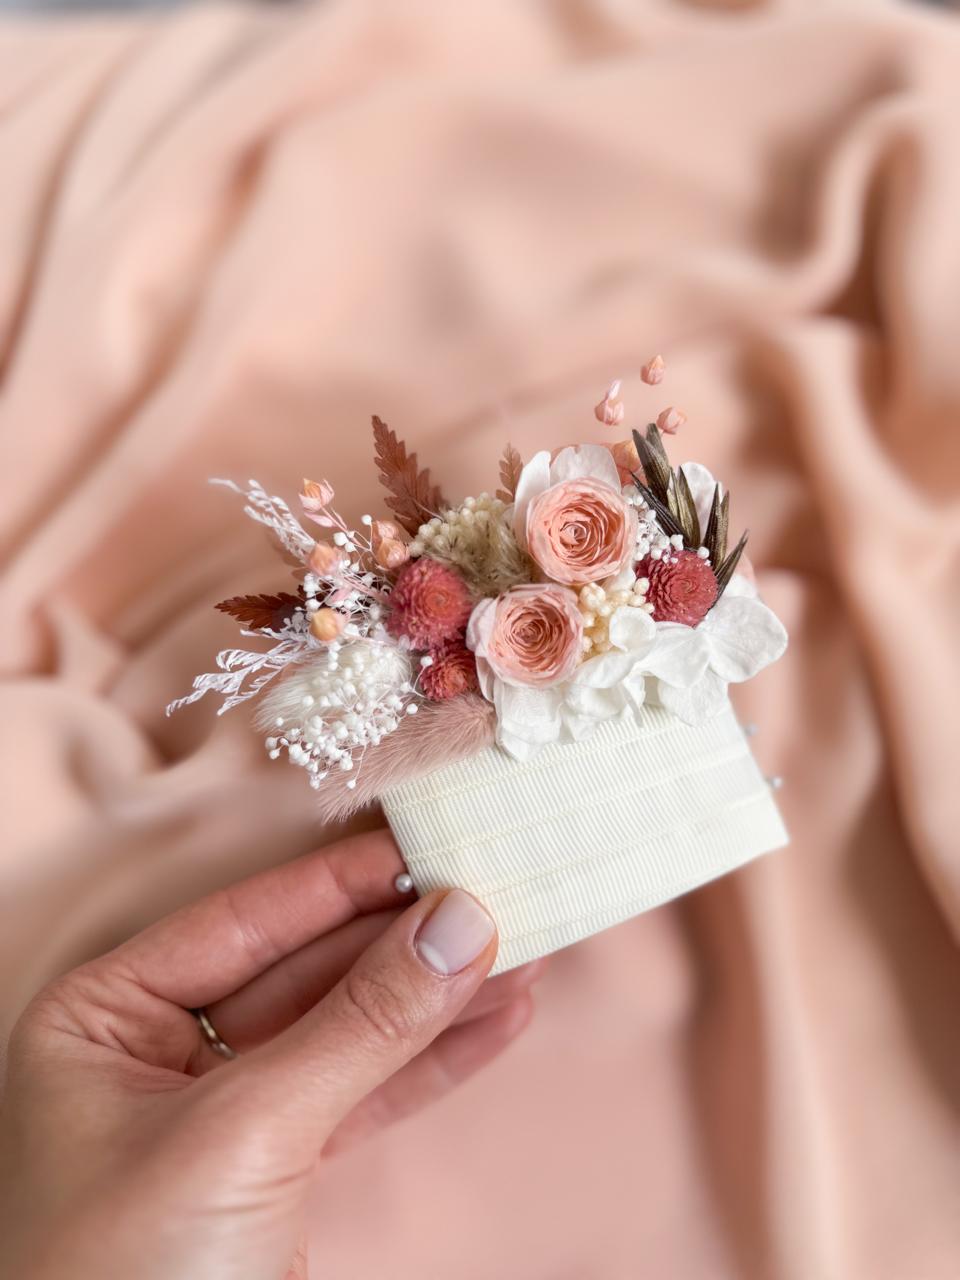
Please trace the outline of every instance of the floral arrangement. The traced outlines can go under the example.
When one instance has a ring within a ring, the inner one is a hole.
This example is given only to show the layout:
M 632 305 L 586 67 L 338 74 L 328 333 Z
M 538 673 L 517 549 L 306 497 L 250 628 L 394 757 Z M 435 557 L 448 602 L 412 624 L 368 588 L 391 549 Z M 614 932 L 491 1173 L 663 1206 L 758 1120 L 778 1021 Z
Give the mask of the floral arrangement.
M 583 740 L 601 723 L 628 714 L 647 700 L 691 724 L 700 724 L 726 707 L 728 684 L 745 680 L 782 654 L 787 635 L 773 612 L 758 599 L 744 552 L 746 533 L 728 548 L 730 496 L 700 463 L 670 466 L 663 439 L 683 426 L 684 416 L 671 407 L 630 440 L 543 450 L 525 462 L 509 444 L 501 456 L 497 491 L 450 503 L 385 422 L 373 417 L 374 448 L 388 514 L 362 516 L 360 529 L 351 528 L 335 508 L 333 486 L 305 479 L 299 497 L 302 519 L 320 531 L 315 538 L 282 500 L 251 481 L 246 489 L 221 480 L 246 498 L 246 515 L 271 529 L 296 568 L 295 589 L 229 599 L 216 606 L 269 648 L 231 648 L 217 655 L 217 671 L 196 677 L 192 694 L 171 704 L 167 712 L 215 691 L 223 697 L 221 712 L 259 694 L 258 724 L 266 734 L 267 752 L 304 768 L 315 789 L 340 776 L 352 791 L 365 761 L 374 762 L 395 737 L 412 746 L 421 768 L 429 755 L 417 754 L 416 743 L 433 743 L 441 757 L 495 740 L 508 754 L 525 761 L 547 744 Z M 615 382 L 594 412 L 610 428 L 620 427 L 625 411 Z M 655 386 L 663 377 L 659 356 L 643 368 L 644 380 Z M 452 726 L 474 726 L 465 735 L 446 732 Z M 406 728 L 422 711 L 419 728 Z

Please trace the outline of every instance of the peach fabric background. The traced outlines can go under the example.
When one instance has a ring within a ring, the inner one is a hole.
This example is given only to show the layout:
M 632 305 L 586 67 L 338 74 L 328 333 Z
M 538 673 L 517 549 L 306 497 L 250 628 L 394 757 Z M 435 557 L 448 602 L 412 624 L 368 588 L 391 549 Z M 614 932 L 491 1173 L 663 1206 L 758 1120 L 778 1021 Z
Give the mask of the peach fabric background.
M 230 495 L 204 487 L 208 474 L 251 475 L 291 495 L 303 471 L 337 478 L 353 516 L 374 501 L 367 418 L 379 411 L 429 459 L 450 493 L 490 486 L 505 437 L 524 449 L 601 436 L 590 410 L 609 378 L 621 374 L 634 422 L 673 401 L 690 415 L 676 448 L 730 480 L 766 595 L 793 632 L 788 658 L 741 691 L 763 768 L 782 774 L 791 850 L 558 956 L 543 986 L 533 1030 L 499 1064 L 447 1102 L 329 1167 L 315 1208 L 313 1266 L 325 1278 L 591 1280 L 771 1277 L 780 1280 L 948 1280 L 960 1259 L 958 742 L 960 386 L 960 24 L 886 2 L 706 5 L 590 0 L 470 5 L 342 2 L 297 10 L 194 9 L 169 18 L 6 23 L 0 32 L 0 247 L 2 635 L 2 999 L 7 1021 L 46 978 L 210 887 L 309 848 L 319 839 L 299 771 L 267 766 L 242 712 L 217 720 L 206 703 L 169 722 L 161 708 L 234 632 L 209 606 L 224 594 L 272 585 L 277 561 Z M 663 396 L 639 384 L 639 364 L 658 349 L 670 362 Z

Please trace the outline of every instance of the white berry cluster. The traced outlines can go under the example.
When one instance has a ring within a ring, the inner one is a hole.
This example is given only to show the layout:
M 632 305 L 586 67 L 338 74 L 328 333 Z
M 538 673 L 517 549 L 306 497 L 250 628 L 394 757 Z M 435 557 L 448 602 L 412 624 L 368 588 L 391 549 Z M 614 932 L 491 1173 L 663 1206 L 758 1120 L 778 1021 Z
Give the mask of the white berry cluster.
M 619 589 L 606 589 L 597 584 L 587 584 L 579 590 L 579 602 L 584 628 L 583 648 L 585 660 L 607 652 L 612 648 L 609 639 L 609 620 L 617 609 L 624 606 L 643 609 L 647 613 L 653 613 L 653 605 L 646 602 L 646 595 L 649 585 L 648 578 L 637 578 L 630 587 Z
M 411 556 L 428 555 L 459 570 L 478 596 L 496 596 L 518 583 L 530 580 L 532 570 L 529 561 L 518 545 L 506 516 L 509 507 L 502 500 L 482 492 L 477 498 L 467 498 L 459 508 L 450 510 L 422 525 L 410 546 Z
M 623 490 L 623 497 L 637 510 L 638 520 L 638 527 L 635 560 L 640 561 L 649 555 L 652 559 L 657 560 L 670 553 L 671 540 L 660 527 L 655 514 L 635 487 L 626 485 Z
M 403 716 L 417 713 L 417 702 L 409 656 L 394 643 L 362 638 L 328 643 L 321 656 L 301 665 L 263 699 L 257 723 L 270 732 L 265 744 L 272 759 L 286 749 L 290 762 L 307 769 L 313 787 L 318 787 L 333 768 L 349 774 L 356 767 L 356 757 L 397 729 Z

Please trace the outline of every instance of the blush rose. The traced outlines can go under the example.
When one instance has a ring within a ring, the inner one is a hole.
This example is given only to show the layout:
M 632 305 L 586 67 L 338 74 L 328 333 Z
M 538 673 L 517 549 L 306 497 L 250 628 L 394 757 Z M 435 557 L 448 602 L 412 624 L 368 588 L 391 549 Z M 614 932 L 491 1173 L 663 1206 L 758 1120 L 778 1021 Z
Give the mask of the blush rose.
M 529 554 L 547 579 L 566 585 L 579 585 L 600 581 L 617 573 L 629 560 L 636 542 L 637 512 L 617 490 L 600 480 L 584 477 L 566 480 L 549 487 L 531 501 L 527 511 L 526 537 Z
M 497 598 L 484 600 L 473 610 L 467 630 L 467 644 L 475 653 L 479 662 L 486 662 L 495 677 L 513 686 L 547 686 L 563 681 L 572 675 L 582 657 L 583 623 L 576 595 L 567 588 L 549 584 L 527 584 L 512 588 Z

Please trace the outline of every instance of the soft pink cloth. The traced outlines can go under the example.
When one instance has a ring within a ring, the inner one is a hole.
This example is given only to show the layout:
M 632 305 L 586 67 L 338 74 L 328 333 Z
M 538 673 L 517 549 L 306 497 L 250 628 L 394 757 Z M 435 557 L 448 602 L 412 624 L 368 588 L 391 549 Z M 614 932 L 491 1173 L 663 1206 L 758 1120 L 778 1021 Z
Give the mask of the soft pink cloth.
M 355 516 L 376 502 L 368 420 L 377 411 L 422 452 L 450 494 L 496 487 L 496 457 L 508 437 L 523 451 L 609 435 L 591 412 L 605 384 L 622 375 L 629 422 L 643 422 L 671 403 L 689 416 L 670 448 L 705 462 L 732 486 L 735 526 L 748 525 L 762 589 L 793 632 L 788 658 L 739 691 L 763 767 L 786 778 L 781 800 L 795 839 L 788 851 L 558 956 L 542 989 L 534 1029 L 501 1062 L 453 1098 L 330 1166 L 317 1202 L 313 1268 L 329 1280 L 627 1280 L 949 1280 L 960 1259 L 960 966 L 951 933 L 960 923 L 958 475 L 960 471 L 960 28 L 952 18 L 886 3 L 669 4 L 592 0 L 339 3 L 299 10 L 199 9 L 162 19 L 8 24 L 0 35 L 0 291 L 3 598 L 1 970 L 8 1015 L 47 977 L 208 888 L 304 850 L 318 838 L 300 771 L 268 765 L 242 711 L 219 720 L 205 703 L 168 722 L 161 709 L 235 632 L 209 605 L 226 593 L 274 585 L 279 563 L 230 495 L 205 487 L 207 475 L 253 476 L 292 496 L 303 472 L 337 478 Z M 665 386 L 645 387 L 639 369 L 659 349 L 669 362 Z

